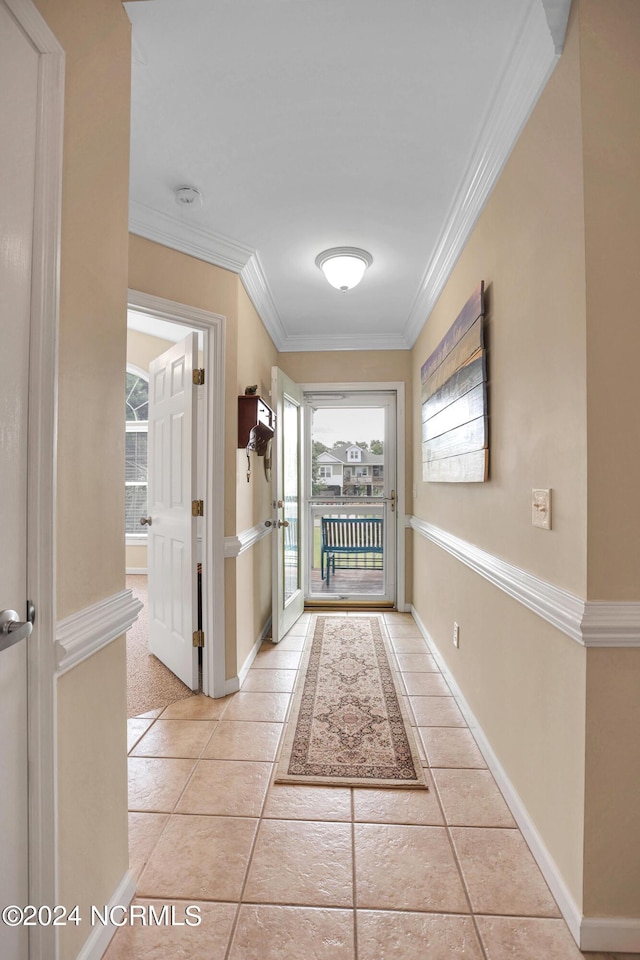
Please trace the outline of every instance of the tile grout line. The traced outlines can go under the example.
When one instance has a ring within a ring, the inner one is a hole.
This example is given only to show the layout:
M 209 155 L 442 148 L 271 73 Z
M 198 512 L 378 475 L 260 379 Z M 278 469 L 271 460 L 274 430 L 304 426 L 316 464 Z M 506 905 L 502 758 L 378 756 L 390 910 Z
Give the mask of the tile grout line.
M 257 825 L 247 860 L 246 868 L 236 907 L 235 915 L 230 931 L 228 943 L 224 955 L 224 960 L 229 960 L 230 955 L 238 925 L 240 912 L 255 850 L 269 794 L 269 789 L 277 769 L 277 763 L 280 752 L 286 724 L 293 696 L 290 692 L 288 705 L 282 725 L 274 759 L 271 763 L 272 769 L 257 820 Z M 298 678 L 299 662 L 296 671 L 296 680 L 294 684 L 294 690 Z
M 436 779 L 432 772 L 432 768 L 429 767 L 435 795 L 440 808 L 451 851 L 462 886 L 469 910 L 469 914 L 476 936 L 483 959 L 488 960 L 487 955 L 474 912 L 470 894 L 453 840 L 450 826 L 448 823 L 442 800 Z
M 483 960 L 487 960 L 487 955 L 473 909 L 469 892 L 455 847 L 437 782 L 429 760 L 426 745 L 422 743 L 427 761 L 427 766 L 435 795 L 443 821 L 452 855 L 464 893 L 467 902 L 469 913 Z M 402 671 L 403 683 L 405 671 Z M 438 670 L 438 674 L 442 677 L 442 673 Z M 457 727 L 458 730 L 465 727 Z M 421 742 L 421 737 L 418 732 Z
M 257 820 L 257 825 L 247 860 L 246 868 L 236 907 L 236 911 L 230 932 L 227 946 L 224 956 L 224 960 L 228 960 L 233 944 L 238 924 L 240 911 L 243 904 L 243 900 L 254 854 L 269 794 L 269 789 L 277 769 L 277 764 L 281 749 L 286 724 L 294 694 L 290 693 L 289 700 L 274 758 L 270 777 Z M 296 669 L 296 679 L 294 683 L 294 690 L 297 683 L 300 662 L 302 658 L 301 656 Z
M 358 960 L 358 934 L 357 911 L 357 894 L 356 871 L 355 816 L 355 792 L 352 786 L 350 792 L 351 822 L 352 863 L 352 901 L 353 923 L 353 940 L 354 948 L 353 952 L 354 960 Z

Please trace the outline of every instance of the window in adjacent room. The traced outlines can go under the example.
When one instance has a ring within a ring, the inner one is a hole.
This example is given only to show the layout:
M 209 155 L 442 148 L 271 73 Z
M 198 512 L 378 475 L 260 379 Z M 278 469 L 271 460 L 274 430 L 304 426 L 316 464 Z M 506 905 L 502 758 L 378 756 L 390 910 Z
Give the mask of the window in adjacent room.
M 142 372 L 128 368 L 126 375 L 125 402 L 126 406 L 125 471 L 125 516 L 127 537 L 146 538 L 146 529 L 140 525 L 140 518 L 147 515 L 147 454 L 148 432 L 148 379 Z

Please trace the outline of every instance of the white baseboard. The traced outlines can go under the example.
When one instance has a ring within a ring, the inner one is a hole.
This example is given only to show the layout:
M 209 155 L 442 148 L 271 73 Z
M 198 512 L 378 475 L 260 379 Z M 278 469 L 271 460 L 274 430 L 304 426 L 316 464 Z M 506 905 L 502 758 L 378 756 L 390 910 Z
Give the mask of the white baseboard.
M 225 696 L 240 690 L 250 668 L 261 646 L 271 627 L 271 618 L 270 616 L 247 657 L 237 676 L 225 681 Z
M 552 892 L 576 942 L 579 942 L 580 934 L 581 912 L 572 897 L 552 857 L 529 815 L 526 808 L 493 750 L 488 740 L 438 649 L 416 611 L 412 606 L 411 612 L 439 667 L 445 677 L 462 712 L 492 773 Z
M 126 575 L 148 575 L 148 568 L 144 567 L 136 568 L 138 567 L 126 567 Z
M 584 917 L 572 896 L 554 860 L 529 814 L 526 807 L 501 764 L 443 657 L 432 639 L 414 607 L 411 606 L 412 615 L 447 682 L 488 766 L 496 781 L 554 897 L 571 933 L 582 951 L 640 952 L 640 918 L 598 918 Z
M 93 926 L 91 933 L 77 956 L 75 960 L 101 960 L 109 945 L 118 927 L 111 923 L 104 925 L 98 923 Z M 128 907 L 134 897 L 136 888 L 136 878 L 132 871 L 127 870 L 118 886 L 114 892 L 108 904 L 109 910 L 114 907 L 121 906 Z

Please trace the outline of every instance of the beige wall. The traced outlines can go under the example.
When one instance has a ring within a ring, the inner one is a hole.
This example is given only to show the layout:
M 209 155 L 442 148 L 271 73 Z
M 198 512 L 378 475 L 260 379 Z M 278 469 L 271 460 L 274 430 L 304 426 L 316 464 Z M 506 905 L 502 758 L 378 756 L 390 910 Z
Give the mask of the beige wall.
M 640 600 L 640 500 L 638 496 L 640 380 L 636 364 L 640 351 L 640 328 L 636 311 L 640 249 L 640 138 L 637 131 L 640 112 L 640 5 L 634 0 L 582 0 L 580 7 L 586 237 L 588 416 L 589 438 L 588 597 L 595 600 Z
M 246 482 L 246 455 L 237 449 L 237 398 L 247 385 L 258 383 L 260 391 L 268 397 L 272 366 L 278 358 L 274 346 L 238 278 L 235 274 L 134 235 L 130 236 L 130 261 L 129 286 L 133 289 L 213 312 L 225 317 L 225 536 L 232 536 L 264 520 L 269 515 L 270 487 L 265 481 L 262 461 L 252 456 L 252 481 Z M 225 560 L 226 678 L 230 679 L 236 676 L 270 616 L 270 597 L 263 585 L 270 576 L 270 557 L 267 549 L 262 545 L 253 559 L 243 557 Z M 248 565 L 260 562 L 260 589 L 253 593 L 244 581 Z
M 576 29 L 571 29 L 562 58 L 525 129 L 453 273 L 414 348 L 414 405 L 416 416 L 414 478 L 418 493 L 414 512 L 428 521 L 583 597 L 586 589 L 586 462 L 587 458 L 584 234 L 579 43 Z M 481 279 L 485 281 L 487 296 L 488 397 L 490 449 L 489 484 L 427 484 L 422 481 L 417 415 L 420 409 L 420 367 L 447 330 Z M 531 492 L 534 487 L 553 488 L 553 529 L 547 532 L 531 526 Z
M 573 5 L 565 51 L 508 162 L 459 261 L 413 351 L 414 409 L 420 411 L 419 370 L 481 278 L 487 285 L 487 319 L 490 479 L 485 485 L 426 484 L 421 481 L 419 422 L 414 430 L 416 515 L 584 599 L 637 600 L 640 589 L 640 507 L 637 496 L 639 379 L 634 369 L 640 333 L 631 308 L 640 242 L 640 143 L 635 133 L 640 105 L 640 7 L 629 0 L 577 0 Z M 640 838 L 637 831 L 636 800 L 640 786 L 637 687 L 640 658 L 635 650 L 583 649 L 433 545 L 414 534 L 414 604 L 440 648 L 555 861 L 577 905 L 589 916 L 640 916 Z M 531 527 L 531 488 L 553 488 L 553 529 L 547 532 Z M 460 624 L 460 649 L 455 651 L 449 640 L 454 619 Z
M 173 346 L 173 342 L 134 330 L 127 329 L 127 343 L 126 362 L 148 373 L 151 361 Z
M 240 670 L 271 617 L 271 559 L 272 537 L 267 536 L 235 561 L 226 562 L 236 564 L 236 635 L 237 639 L 236 672 Z M 276 350 L 243 286 L 238 283 L 238 341 L 236 386 L 238 395 L 244 394 L 245 387 L 257 383 L 259 393 L 270 406 L 271 370 L 278 358 Z M 240 532 L 261 523 L 271 516 L 271 485 L 265 475 L 263 458 L 251 453 L 251 480 L 246 482 L 247 464 L 246 450 L 236 448 L 235 455 L 236 471 L 236 530 Z M 237 430 L 237 400 L 236 396 L 235 421 Z
M 579 35 L 574 11 L 565 51 L 506 166 L 459 261 L 413 351 L 414 458 L 415 515 L 582 597 L 586 590 L 586 478 L 587 456 L 584 233 Z M 579 906 L 582 902 L 583 858 L 586 651 L 443 551 L 414 533 L 414 606 L 446 659 Z M 486 283 L 490 457 L 490 480 L 484 484 L 427 484 L 421 480 L 420 369 L 481 279 Z M 531 488 L 553 488 L 553 529 L 549 532 L 531 527 Z M 454 620 L 460 624 L 460 649 L 455 651 L 450 640 Z
M 258 392 L 270 406 L 271 376 L 272 366 L 278 363 L 278 354 L 243 286 L 238 284 L 238 345 L 236 385 L 236 395 L 243 395 L 246 386 L 258 383 Z M 246 481 L 247 463 L 246 450 L 237 448 L 237 439 L 236 435 L 236 500 L 237 508 L 236 527 L 239 532 L 271 516 L 271 488 L 265 476 L 263 459 L 251 454 L 251 481 Z M 237 400 L 236 396 L 236 421 L 237 425 Z
M 127 819 L 126 655 L 125 638 L 120 638 L 61 677 L 58 683 L 58 720 L 59 903 L 79 905 L 82 918 L 90 918 L 92 905 L 108 904 L 128 867 Z M 62 928 L 61 957 L 70 960 L 76 957 L 83 942 L 91 931 L 87 924 L 76 927 L 72 925 Z
M 585 837 L 585 915 L 607 917 L 640 917 L 640 831 L 638 827 L 638 799 L 640 795 L 640 667 L 640 649 L 590 649 L 587 657 L 586 792 Z
M 580 21 L 586 240 L 586 301 L 588 464 L 588 562 L 587 595 L 591 600 L 636 601 L 640 600 L 640 504 L 638 494 L 640 463 L 640 435 L 639 428 L 640 390 L 636 359 L 640 353 L 640 331 L 635 308 L 640 250 L 640 138 L 637 131 L 640 114 L 640 6 L 633 0 L 581 0 Z M 640 917 L 640 835 L 637 812 L 640 789 L 640 650 L 590 649 L 587 662 L 587 736 L 585 838 L 585 912 L 591 915 Z
M 35 0 L 38 7 L 66 53 L 58 399 L 57 552 L 57 612 L 59 620 L 124 589 L 122 396 L 124 388 L 126 312 L 130 73 L 130 23 L 118 0 L 95 0 L 89 16 L 82 0 Z M 80 905 L 82 916 L 88 916 L 89 904 L 107 903 L 128 868 L 124 641 L 118 640 L 62 677 L 57 684 L 57 707 L 59 887 L 61 902 Z M 61 959 L 75 958 L 91 930 L 85 924 L 61 928 Z

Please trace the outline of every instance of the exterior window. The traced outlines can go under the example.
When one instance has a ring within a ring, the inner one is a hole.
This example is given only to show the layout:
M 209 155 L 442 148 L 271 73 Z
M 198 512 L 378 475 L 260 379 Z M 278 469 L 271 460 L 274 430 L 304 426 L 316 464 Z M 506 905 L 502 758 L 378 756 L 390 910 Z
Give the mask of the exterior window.
M 126 426 L 125 449 L 125 528 L 127 536 L 146 537 L 146 529 L 140 525 L 140 516 L 147 516 L 147 454 L 148 432 L 148 382 L 143 375 L 127 370 L 125 394 Z
M 321 465 L 318 469 L 318 475 L 319 479 L 326 479 L 332 477 L 332 467 L 327 465 Z
M 349 461 L 360 462 L 361 458 L 361 452 L 359 449 L 351 448 L 348 452 L 348 457 Z

